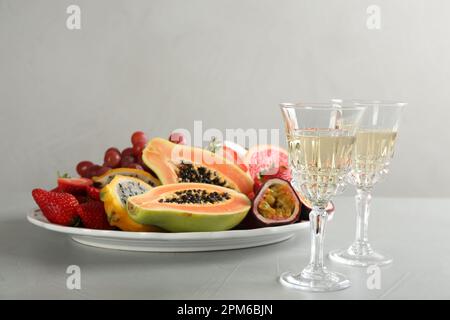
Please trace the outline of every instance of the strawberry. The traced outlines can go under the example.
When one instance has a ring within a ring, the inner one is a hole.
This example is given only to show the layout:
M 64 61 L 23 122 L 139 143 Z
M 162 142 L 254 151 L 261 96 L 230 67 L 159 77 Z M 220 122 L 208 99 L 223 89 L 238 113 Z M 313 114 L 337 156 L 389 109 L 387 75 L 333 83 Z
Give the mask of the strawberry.
M 88 201 L 92 198 L 88 197 L 88 195 L 79 193 L 76 193 L 72 194 L 77 200 L 80 204 Z M 56 187 L 52 189 L 51 188 L 50 192 L 63 193 L 68 193 L 66 192 L 65 192 L 58 187 Z
M 110 230 L 113 228 L 109 224 L 107 218 L 106 211 L 105 213 L 103 202 L 99 201 L 91 201 L 84 203 L 79 206 L 78 213 L 85 228 L 95 229 Z
M 61 192 L 59 188 L 60 187 L 56 187 L 52 189 L 51 188 L 50 192 Z
M 284 166 L 280 166 L 279 168 L 272 168 L 267 172 L 271 172 L 267 174 L 266 175 L 264 171 L 258 173 L 254 180 L 254 191 L 256 195 L 264 183 L 270 179 L 277 178 L 285 180 L 290 182 L 292 178 L 290 169 L 288 167 Z
M 94 182 L 90 179 L 86 178 L 67 178 L 61 177 L 57 179 L 58 183 L 58 187 L 59 191 L 69 193 L 75 195 L 86 195 L 86 188 L 87 186 L 91 186 Z
M 88 186 L 86 189 L 88 197 L 93 200 L 100 200 L 100 189 L 97 188 L 93 186 Z
M 91 198 L 86 195 L 74 195 L 77 200 L 79 203 L 80 204 L 87 202 L 91 200 Z
M 78 226 L 80 219 L 78 215 L 78 210 L 79 204 L 76 198 L 70 194 L 58 192 L 51 192 L 41 189 L 34 189 L 32 192 L 32 196 L 46 218 L 52 223 L 67 226 Z

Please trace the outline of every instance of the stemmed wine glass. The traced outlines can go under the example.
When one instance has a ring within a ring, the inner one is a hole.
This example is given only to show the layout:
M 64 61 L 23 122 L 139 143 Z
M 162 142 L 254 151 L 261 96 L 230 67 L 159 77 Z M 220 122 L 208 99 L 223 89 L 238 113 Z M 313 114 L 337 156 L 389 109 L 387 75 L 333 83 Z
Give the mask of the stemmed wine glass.
M 310 263 L 299 273 L 283 273 L 280 278 L 280 282 L 286 286 L 309 291 L 331 291 L 343 289 L 350 286 L 350 282 L 344 275 L 328 271 L 324 265 L 323 258 L 323 247 L 324 231 L 328 216 L 325 209 L 331 198 L 341 190 L 350 169 L 356 137 L 356 132 L 365 108 L 361 106 L 338 107 L 332 104 L 300 104 L 283 103 L 281 107 L 287 136 L 290 166 L 293 178 L 292 183 L 297 192 L 311 205 L 312 209 L 309 216 L 311 229 L 311 254 Z
M 362 106 L 366 108 L 359 128 L 356 135 L 356 143 L 351 172 L 348 176 L 349 182 L 356 186 L 357 193 L 355 197 L 357 214 L 356 237 L 353 243 L 348 249 L 331 251 L 329 255 L 331 260 L 341 263 L 354 266 L 385 265 L 393 262 L 391 258 L 373 250 L 368 240 L 368 224 L 372 189 L 388 172 L 388 168 L 394 153 L 394 148 L 396 140 L 400 117 L 407 103 L 395 102 L 371 101 L 354 101 L 350 103 L 344 102 L 340 105 L 350 104 L 354 106 Z

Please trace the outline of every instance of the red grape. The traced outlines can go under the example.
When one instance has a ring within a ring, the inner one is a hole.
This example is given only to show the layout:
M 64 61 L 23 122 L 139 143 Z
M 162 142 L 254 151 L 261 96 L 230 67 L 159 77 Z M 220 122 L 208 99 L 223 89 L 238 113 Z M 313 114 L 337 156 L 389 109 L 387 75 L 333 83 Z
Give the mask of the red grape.
M 86 175 L 86 178 L 92 178 L 94 176 L 98 176 L 97 172 L 98 172 L 101 167 L 100 165 L 94 164 L 88 168 Z
M 135 163 L 135 159 L 133 155 L 132 157 L 131 155 L 129 156 L 123 156 L 121 160 L 120 165 L 122 167 L 127 167 L 131 164 L 133 164 Z
M 133 148 L 133 155 L 138 159 L 140 159 L 142 156 L 142 151 L 144 150 L 145 146 L 146 145 L 139 144 L 138 145 L 134 145 Z
M 76 169 L 77 173 L 82 177 L 86 177 L 89 168 L 94 165 L 92 162 L 88 161 L 82 161 L 77 164 Z
M 88 178 L 91 178 L 95 176 L 100 176 L 107 172 L 107 171 L 111 170 L 111 168 L 106 166 L 102 166 L 94 164 L 89 169 L 87 175 Z
M 147 139 L 144 132 L 140 131 L 137 131 L 133 133 L 131 137 L 131 141 L 133 146 L 138 145 L 144 145 L 147 143 Z
M 104 158 L 104 166 L 115 168 L 119 166 L 121 161 L 121 154 L 119 150 L 115 148 L 109 148 L 106 152 Z
M 123 157 L 128 156 L 133 156 L 133 148 L 129 147 L 130 148 L 125 148 L 122 152 L 121 156 Z
M 130 163 L 127 167 L 127 168 L 131 168 L 136 169 L 143 170 L 143 167 L 140 165 L 136 163 Z
M 139 157 L 136 162 L 136 163 L 140 165 L 145 169 L 143 170 L 147 170 L 148 167 L 146 165 L 142 159 L 142 157 Z
M 112 150 L 120 154 L 120 150 L 119 149 L 114 147 L 112 147 L 108 148 L 105 152 L 106 153 L 111 151 Z
M 110 170 L 111 170 L 111 168 L 107 166 L 99 166 L 101 167 L 97 170 L 96 175 L 96 176 L 100 176 L 104 174 Z

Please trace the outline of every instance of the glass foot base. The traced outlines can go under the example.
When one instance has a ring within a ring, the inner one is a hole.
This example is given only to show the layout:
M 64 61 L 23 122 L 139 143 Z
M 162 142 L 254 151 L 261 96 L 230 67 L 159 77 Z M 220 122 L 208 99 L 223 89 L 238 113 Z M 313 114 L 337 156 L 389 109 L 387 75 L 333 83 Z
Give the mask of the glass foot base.
M 288 272 L 282 274 L 279 279 L 282 284 L 287 287 L 305 291 L 316 292 L 327 292 L 341 290 L 350 287 L 350 281 L 343 275 L 339 273 L 330 272 L 326 270 L 312 272 L 305 269 L 300 274 L 296 274 Z
M 363 267 L 367 267 L 373 265 L 381 266 L 389 264 L 393 262 L 392 258 L 373 251 L 367 252 L 363 254 L 357 254 L 351 248 L 344 250 L 337 250 L 329 252 L 329 257 L 332 261 L 343 264 L 354 266 Z

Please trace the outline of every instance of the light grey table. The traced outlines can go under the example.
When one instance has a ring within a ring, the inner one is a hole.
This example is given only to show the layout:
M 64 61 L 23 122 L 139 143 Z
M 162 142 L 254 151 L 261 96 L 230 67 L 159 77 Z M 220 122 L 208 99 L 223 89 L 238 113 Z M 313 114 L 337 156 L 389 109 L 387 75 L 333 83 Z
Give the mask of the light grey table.
M 450 225 L 450 199 L 418 199 L 374 198 L 370 234 L 374 246 L 392 254 L 395 260 L 392 266 L 381 268 L 381 288 L 369 290 L 367 286 L 367 269 L 348 267 L 325 261 L 331 269 L 347 274 L 352 282 L 352 287 L 341 292 L 309 294 L 282 287 L 277 281 L 278 274 L 287 270 L 299 270 L 307 263 L 309 255 L 309 236 L 306 232 L 300 233 L 293 239 L 275 245 L 239 250 L 198 253 L 147 253 L 116 251 L 89 247 L 78 244 L 65 235 L 43 230 L 28 223 L 25 218 L 26 212 L 33 204 L 30 194 L 19 194 L 8 199 L 1 210 L 0 217 L 0 298 L 17 299 L 39 298 L 74 299 L 114 299 L 119 298 L 148 299 L 343 299 L 357 299 L 450 298 L 450 237 L 448 229 Z M 335 198 L 337 210 L 334 220 L 329 223 L 325 243 L 326 251 L 348 245 L 355 234 L 353 198 Z M 66 268 L 70 265 L 78 265 L 81 269 L 81 290 L 68 290 L 66 286 Z

